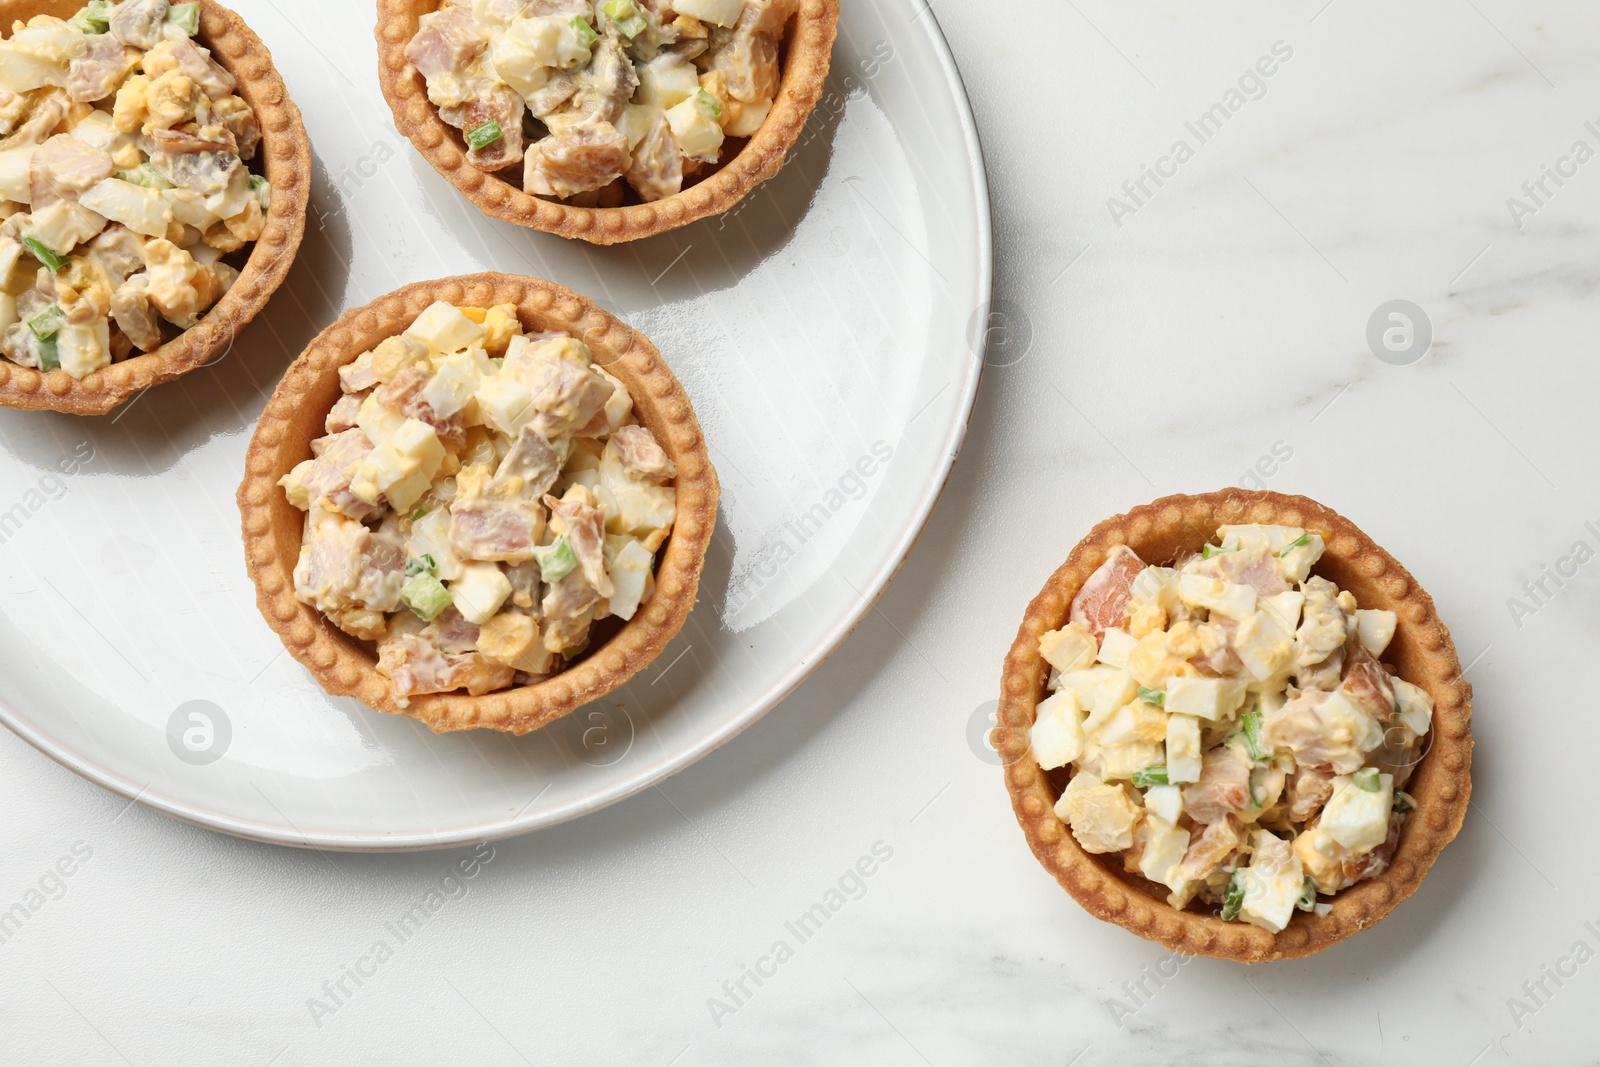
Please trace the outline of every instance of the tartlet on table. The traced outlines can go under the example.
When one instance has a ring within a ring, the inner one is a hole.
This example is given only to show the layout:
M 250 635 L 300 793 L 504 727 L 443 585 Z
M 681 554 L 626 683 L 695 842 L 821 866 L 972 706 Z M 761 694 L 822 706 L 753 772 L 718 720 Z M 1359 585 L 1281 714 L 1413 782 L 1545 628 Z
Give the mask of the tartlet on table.
M 356 697 L 377 710 L 415 717 L 437 731 L 486 728 L 525 734 L 616 688 L 653 659 L 683 624 L 694 602 L 715 518 L 718 483 L 686 393 L 648 340 L 595 305 L 558 285 L 536 279 L 486 274 L 415 284 L 346 315 L 314 341 L 281 382 L 256 429 L 239 495 L 249 567 L 263 614 L 290 650 L 331 693 Z
M 1310 954 L 1376 922 L 1413 891 L 1460 826 L 1470 795 L 1470 689 L 1431 599 L 1400 564 L 1344 517 L 1304 497 L 1231 489 L 1207 495 L 1168 497 L 1102 523 L 1078 546 L 1031 605 L 1005 666 L 997 742 L 1017 816 L 1038 859 L 1089 912 L 1180 951 L 1255 962 Z
M 389 0 L 380 0 L 377 32 L 383 89 L 399 127 L 433 165 L 486 213 L 524 226 L 605 244 L 646 237 L 728 209 L 779 169 L 822 93 L 837 29 L 838 0 Z
M 164 0 L 91 0 L 86 4 L 4 0 L 0 10 L 0 223 L 0 405 L 96 414 L 110 410 L 134 392 L 177 376 L 225 351 L 285 276 L 301 238 L 309 186 L 309 150 L 301 123 L 264 46 L 234 13 L 209 0 L 172 4 Z

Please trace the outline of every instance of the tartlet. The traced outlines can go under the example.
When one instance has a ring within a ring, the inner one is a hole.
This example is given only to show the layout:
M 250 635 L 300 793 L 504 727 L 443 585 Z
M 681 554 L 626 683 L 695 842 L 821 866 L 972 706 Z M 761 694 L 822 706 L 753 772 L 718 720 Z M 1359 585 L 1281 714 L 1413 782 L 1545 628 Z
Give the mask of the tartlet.
M 355 697 L 378 711 L 415 717 L 437 732 L 485 728 L 521 734 L 532 731 L 619 687 L 651 661 L 680 629 L 692 609 L 715 521 L 719 487 L 704 438 L 683 388 L 649 340 L 589 301 L 556 284 L 537 279 L 490 273 L 412 284 L 344 316 L 317 337 L 290 368 L 265 409 L 247 455 L 247 473 L 239 491 L 247 565 L 257 589 L 259 609 L 288 649 L 332 694 Z M 309 458 L 345 388 L 340 372 L 359 366 L 358 360 L 407 329 L 438 302 L 461 307 L 508 310 L 529 334 L 562 334 L 581 339 L 596 365 L 622 383 L 632 400 L 632 417 L 650 432 L 675 470 L 676 512 L 670 535 L 657 553 L 653 592 L 627 623 L 609 634 L 597 632 L 596 640 L 558 674 L 480 695 L 458 692 L 403 696 L 381 671 L 376 645 L 348 634 L 296 592 L 306 514 L 290 501 L 281 483 Z
M 425 80 L 407 55 L 407 47 L 417 33 L 422 17 L 442 8 L 441 0 L 379 0 L 376 32 L 381 85 L 397 125 L 435 169 L 486 214 L 522 226 L 598 244 L 612 244 L 652 236 L 728 210 L 779 170 L 822 94 L 837 30 L 838 0 L 797 0 L 782 37 L 779 87 L 766 118 L 741 146 L 732 138 L 716 164 L 683 190 L 653 201 L 615 206 L 581 206 L 535 195 L 505 177 L 513 172 L 482 170 L 469 159 L 470 148 L 462 132 L 446 123 L 429 97 Z
M 1040 864 L 1090 913 L 1179 952 L 1253 963 L 1309 955 L 1379 921 L 1416 889 L 1442 849 L 1458 832 L 1470 799 L 1470 685 L 1464 681 L 1453 643 L 1429 596 L 1404 567 L 1347 519 L 1305 497 L 1232 489 L 1201 495 L 1167 497 L 1098 524 L 1052 576 L 1030 606 L 1005 663 L 995 746 L 1000 753 L 1016 816 Z M 1295 911 L 1279 933 L 1168 904 L 1168 887 L 1126 870 L 1121 853 L 1090 854 L 1056 812 L 1056 804 L 1071 777 L 1070 769 L 1042 770 L 1029 737 L 1053 670 L 1040 651 L 1040 638 L 1069 624 L 1069 609 L 1088 579 L 1125 545 L 1150 565 L 1165 564 L 1200 551 L 1225 524 L 1280 524 L 1320 534 L 1327 548 L 1312 572 L 1351 592 L 1364 607 L 1395 612 L 1399 622 L 1384 657 L 1400 676 L 1433 699 L 1431 738 L 1407 786 L 1415 808 L 1404 822 L 1391 858 L 1382 873 L 1344 888 L 1315 911 Z
M 249 105 L 260 128 L 260 142 L 249 168 L 270 183 L 264 223 L 231 287 L 191 326 L 145 353 L 133 355 L 77 379 L 63 370 L 40 371 L 0 357 L 0 405 L 31 410 L 53 410 L 82 415 L 106 414 L 140 391 L 174 379 L 227 353 L 240 330 L 257 315 L 287 274 L 302 239 L 310 188 L 310 149 L 298 110 L 291 100 L 266 47 L 237 14 L 211 0 L 199 0 L 199 32 L 193 36 L 238 83 L 233 92 Z M 68 19 L 85 7 L 79 0 L 0 0 L 0 22 L 8 32 L 12 23 L 43 14 Z

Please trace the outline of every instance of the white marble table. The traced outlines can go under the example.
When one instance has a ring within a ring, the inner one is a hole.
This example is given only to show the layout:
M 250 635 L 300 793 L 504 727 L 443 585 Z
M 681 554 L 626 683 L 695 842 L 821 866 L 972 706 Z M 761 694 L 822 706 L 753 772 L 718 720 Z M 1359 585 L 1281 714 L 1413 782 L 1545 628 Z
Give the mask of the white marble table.
M 246 843 L 176 823 L 80 781 L 8 734 L 0 736 L 0 908 L 43 884 L 50 899 L 0 950 L 0 1064 L 867 1063 L 1563 1065 L 1595 1062 L 1600 931 L 1592 783 L 1600 726 L 1584 676 L 1600 634 L 1600 564 L 1570 564 L 1560 586 L 1546 577 L 1583 542 L 1586 562 L 1600 545 L 1594 457 L 1600 159 L 1600 9 L 1579 0 L 1194 4 L 1053 0 L 1001 18 L 994 4 L 942 0 L 933 7 L 963 70 L 986 146 L 995 213 L 1000 325 L 968 442 L 935 519 L 875 613 L 798 693 L 724 751 L 644 795 L 572 824 L 482 849 L 397 856 L 330 856 Z M 1313 495 L 1351 516 L 1413 569 L 1451 625 L 1476 692 L 1474 798 L 1464 829 L 1417 894 L 1377 928 L 1308 960 L 1250 970 L 1210 960 L 1174 963 L 1163 949 L 1089 917 L 1038 867 L 1013 821 L 998 767 L 968 743 L 1028 597 L 1093 521 L 1158 495 L 1248 482 Z M 306 115 L 327 174 L 317 208 L 332 214 L 396 138 L 370 80 L 369 3 L 235 0 L 273 48 Z M 1414 301 L 1432 324 L 1426 356 L 1376 359 L 1365 336 L 1373 312 L 1391 300 Z M 348 296 L 379 294 L 406 234 L 387 230 L 355 241 Z M 452 895 L 401 941 L 390 925 L 441 885 Z M 470 250 L 443 241 L 439 274 L 482 266 Z M 351 77 L 335 76 L 290 22 L 310 28 Z M 793 926 L 816 903 L 837 904 L 821 928 Z

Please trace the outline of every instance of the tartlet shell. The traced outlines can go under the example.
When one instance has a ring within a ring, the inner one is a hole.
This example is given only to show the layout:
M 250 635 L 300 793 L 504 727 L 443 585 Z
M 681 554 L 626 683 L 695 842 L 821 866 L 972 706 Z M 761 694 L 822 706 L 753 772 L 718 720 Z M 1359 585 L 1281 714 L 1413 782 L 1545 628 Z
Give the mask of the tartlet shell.
M 784 37 L 781 87 L 766 122 L 733 159 L 708 178 L 674 195 L 652 203 L 612 208 L 577 207 L 535 197 L 520 187 L 468 164 L 461 133 L 444 122 L 427 96 L 425 81 L 405 56 L 405 48 L 416 33 L 421 16 L 439 8 L 439 0 L 378 0 L 376 32 L 380 82 L 397 126 L 431 165 L 487 215 L 529 228 L 604 245 L 635 240 L 665 232 L 726 211 L 779 170 L 822 95 L 837 32 L 838 0 L 803 0 Z
M 172 380 L 229 352 L 238 332 L 258 314 L 286 276 L 302 240 L 310 191 L 311 152 L 298 108 L 294 105 L 265 45 L 235 12 L 211 0 L 200 0 L 202 33 L 197 39 L 238 81 L 237 93 L 255 110 L 263 133 L 257 156 L 273 189 L 266 224 L 233 288 L 193 327 L 153 351 L 121 361 L 77 380 L 63 371 L 44 372 L 19 366 L 0 356 L 0 406 L 32 410 L 52 410 L 79 415 L 100 415 L 111 411 L 137 392 Z M 0 0 L 0 20 L 9 34 L 10 23 L 43 13 L 68 18 L 84 5 L 78 0 Z
M 1179 952 L 1255 963 L 1310 955 L 1378 922 L 1415 890 L 1443 848 L 1458 833 L 1470 799 L 1471 686 L 1463 680 L 1455 648 L 1428 595 L 1402 565 L 1347 519 L 1309 498 L 1231 488 L 1210 494 L 1168 496 L 1101 523 L 1080 543 L 1032 602 L 1005 662 L 994 746 L 1000 753 L 1014 812 L 1037 859 L 1089 913 Z M 1328 916 L 1297 911 L 1281 933 L 1167 905 L 1165 888 L 1123 871 L 1121 854 L 1098 856 L 1085 852 L 1052 808 L 1058 795 L 1030 753 L 1029 733 L 1051 669 L 1038 653 L 1038 637 L 1065 624 L 1075 592 L 1117 545 L 1127 544 L 1149 563 L 1169 562 L 1179 550 L 1197 551 L 1225 522 L 1297 525 L 1322 534 L 1328 549 L 1314 571 L 1353 593 L 1362 607 L 1394 610 L 1400 615 L 1396 637 L 1383 658 L 1405 679 L 1428 691 L 1435 701 L 1431 742 L 1407 786 L 1418 807 L 1406 820 L 1393 861 L 1383 874 L 1335 894 Z
M 289 369 L 264 410 L 247 455 L 247 472 L 237 495 L 242 517 L 246 561 L 262 614 L 288 650 L 332 694 L 353 697 L 381 712 L 411 716 L 438 732 L 484 728 L 520 734 L 534 730 L 619 687 L 654 659 L 681 628 L 694 604 L 715 521 L 719 486 L 705 439 L 684 389 L 647 338 L 588 300 L 559 285 L 539 279 L 486 273 L 412 284 L 347 314 L 319 335 Z M 625 384 L 633 398 L 635 413 L 677 465 L 677 519 L 659 561 L 655 595 L 609 640 L 567 670 L 539 683 L 476 696 L 459 693 L 413 697 L 404 709 L 391 696 L 388 680 L 377 671 L 374 652 L 295 597 L 293 575 L 303 535 L 304 513 L 289 503 L 277 481 L 310 455 L 311 441 L 324 435 L 325 416 L 342 391 L 337 370 L 388 337 L 400 333 L 436 299 L 470 307 L 514 303 L 525 329 L 566 331 L 589 344 L 596 361 Z

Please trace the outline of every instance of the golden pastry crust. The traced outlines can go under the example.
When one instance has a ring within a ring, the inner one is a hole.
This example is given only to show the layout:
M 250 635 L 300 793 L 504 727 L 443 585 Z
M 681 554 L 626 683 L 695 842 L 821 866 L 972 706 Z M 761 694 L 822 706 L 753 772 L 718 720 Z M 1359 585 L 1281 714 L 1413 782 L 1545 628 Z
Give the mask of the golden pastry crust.
M 378 0 L 376 33 L 381 85 L 397 126 L 434 168 L 486 214 L 521 226 L 604 245 L 635 240 L 665 232 L 726 211 L 779 170 L 822 95 L 837 32 L 838 0 L 804 0 L 784 36 L 781 86 L 768 118 L 734 158 L 701 182 L 653 203 L 611 208 L 579 207 L 537 197 L 501 178 L 470 165 L 460 132 L 445 123 L 428 97 L 424 80 L 404 54 L 422 16 L 440 7 L 439 0 Z
M 265 409 L 247 454 L 247 472 L 237 494 L 242 516 L 246 560 L 261 612 L 289 651 L 333 694 L 353 697 L 379 711 L 415 717 L 437 732 L 483 728 L 521 734 L 534 730 L 619 687 L 652 661 L 680 630 L 692 608 L 715 523 L 719 486 L 704 437 L 684 389 L 649 340 L 588 300 L 559 285 L 539 279 L 486 273 L 413 284 L 347 314 L 319 335 L 289 369 Z M 324 418 L 342 392 L 337 370 L 388 337 L 402 333 L 433 301 L 472 306 L 516 304 L 522 325 L 530 331 L 565 331 L 589 345 L 596 362 L 623 382 L 634 400 L 634 412 L 676 464 L 677 518 L 658 565 L 655 595 L 615 635 L 567 670 L 539 683 L 477 696 L 455 693 L 412 697 L 402 708 L 391 694 L 388 680 L 377 671 L 375 649 L 348 635 L 294 595 L 293 573 L 302 542 L 304 514 L 288 502 L 278 480 L 311 455 L 311 441 L 323 435 Z
M 1100 523 L 1079 543 L 1031 604 L 1005 663 L 994 746 L 1001 753 L 1014 811 L 1037 858 L 1088 912 L 1177 951 L 1251 963 L 1307 956 L 1376 923 L 1415 890 L 1441 851 L 1458 833 L 1470 798 L 1471 686 L 1463 680 L 1454 645 L 1429 596 L 1402 565 L 1347 519 L 1309 498 L 1230 488 L 1205 495 L 1172 495 Z M 1179 551 L 1197 551 L 1223 524 L 1263 523 L 1299 526 L 1323 535 L 1327 551 L 1313 570 L 1354 594 L 1363 607 L 1397 611 L 1400 624 L 1385 657 L 1405 679 L 1427 691 L 1435 701 L 1430 745 L 1407 787 L 1418 807 L 1405 821 L 1393 860 L 1381 875 L 1338 892 L 1326 916 L 1297 911 L 1281 933 L 1169 906 L 1166 888 L 1123 871 L 1120 854 L 1104 857 L 1087 854 L 1052 809 L 1059 793 L 1031 755 L 1029 733 L 1051 669 L 1038 653 L 1038 637 L 1067 623 L 1070 605 L 1079 588 L 1116 546 L 1126 544 L 1150 564 L 1171 561 Z
M 199 323 L 153 351 L 118 362 L 78 380 L 63 371 L 42 372 L 0 359 L 0 406 L 84 415 L 106 414 L 143 389 L 170 381 L 228 353 L 238 333 L 260 312 L 289 271 L 303 237 L 310 190 L 311 153 L 299 110 L 291 100 L 267 48 L 236 13 L 212 0 L 201 0 L 201 33 L 197 39 L 238 81 L 237 93 L 255 110 L 263 134 L 257 157 L 272 189 L 266 224 L 235 284 Z M 0 0 L 0 21 L 8 30 L 12 22 L 41 14 L 69 18 L 84 6 L 80 0 Z

